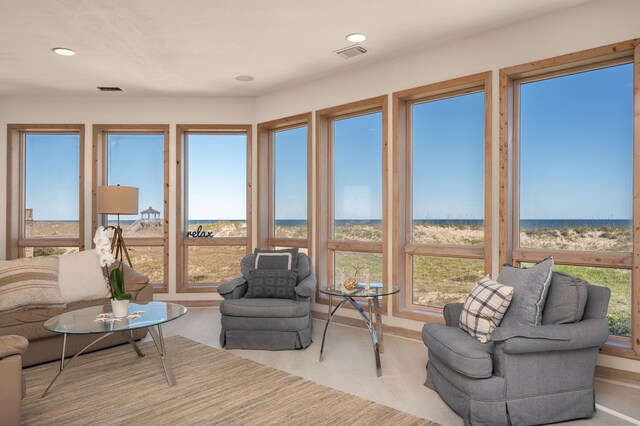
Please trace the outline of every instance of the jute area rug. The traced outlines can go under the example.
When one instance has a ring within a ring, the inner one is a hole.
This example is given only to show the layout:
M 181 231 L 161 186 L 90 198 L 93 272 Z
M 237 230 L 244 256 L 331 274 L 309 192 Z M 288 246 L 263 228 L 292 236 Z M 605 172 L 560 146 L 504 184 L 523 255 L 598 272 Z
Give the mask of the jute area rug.
M 434 423 L 245 359 L 228 352 L 203 345 L 180 336 L 166 338 L 166 344 L 176 378 L 176 386 L 168 387 L 158 355 L 152 342 L 142 343 L 140 347 L 146 356 L 139 359 L 129 345 L 121 346 L 81 356 L 59 378 L 45 398 L 39 397 L 58 369 L 58 363 L 51 363 L 24 370 L 27 380 L 27 395 L 23 402 L 22 424 L 27 425 L 129 424 L 142 425 L 196 424 L 267 425 L 434 425 Z

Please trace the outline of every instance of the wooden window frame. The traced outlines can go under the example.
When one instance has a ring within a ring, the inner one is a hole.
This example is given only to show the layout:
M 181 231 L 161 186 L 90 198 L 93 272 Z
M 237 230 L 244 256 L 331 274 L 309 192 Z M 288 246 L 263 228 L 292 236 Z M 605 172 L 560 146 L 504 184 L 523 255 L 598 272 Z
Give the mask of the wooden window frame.
M 640 234 L 639 230 L 640 222 L 640 38 L 618 43 L 502 69 L 499 76 L 500 84 L 500 115 L 499 238 L 499 256 L 500 264 L 508 263 L 514 265 L 521 262 L 537 262 L 552 254 L 557 264 L 581 266 L 622 268 L 631 270 L 632 282 L 632 338 L 610 336 L 609 341 L 600 348 L 602 353 L 640 360 Z M 518 248 L 519 228 L 518 183 L 518 86 L 522 83 L 617 65 L 624 63 L 634 63 L 633 101 L 634 115 L 633 148 L 633 251 L 628 253 L 614 252 L 551 250 Z
M 178 124 L 176 128 L 176 199 L 178 200 L 176 208 L 176 292 L 181 293 L 208 293 L 215 292 L 220 283 L 200 283 L 190 286 L 188 282 L 188 262 L 187 251 L 190 246 L 205 246 L 209 247 L 222 246 L 246 246 L 246 254 L 251 253 L 252 239 L 252 125 L 233 125 Z M 188 170 L 187 140 L 189 134 L 245 134 L 247 139 L 247 160 L 246 203 L 246 211 L 247 233 L 246 237 L 218 237 L 202 239 L 194 238 L 187 240 L 186 236 L 188 213 L 186 208 L 188 195 L 186 174 Z
M 92 171 L 93 175 L 92 186 L 92 229 L 94 234 L 98 225 L 103 223 L 97 212 L 97 187 L 106 183 L 107 163 L 107 134 L 163 134 L 164 141 L 163 146 L 164 158 L 163 162 L 164 178 L 163 233 L 163 237 L 157 237 L 126 238 L 126 242 L 129 247 L 162 247 L 164 268 L 162 286 L 154 285 L 154 293 L 168 293 L 169 259 L 168 241 L 169 229 L 169 209 L 168 205 L 169 197 L 169 125 L 161 124 L 142 125 L 132 124 L 95 124 L 93 128 L 92 159 L 93 164 Z
M 310 256 L 312 255 L 311 237 L 313 228 L 312 205 L 312 113 L 309 112 L 258 124 L 257 129 L 258 141 L 258 220 L 258 248 L 288 247 L 307 248 Z M 275 238 L 275 155 L 274 136 L 275 132 L 297 128 L 307 125 L 307 238 Z
M 6 248 L 6 259 L 15 259 L 24 256 L 24 248 L 29 247 L 77 247 L 80 251 L 84 250 L 84 138 L 85 128 L 83 124 L 7 124 L 7 189 Z M 23 233 L 25 207 L 24 203 L 25 179 L 25 154 L 24 146 L 26 134 L 77 134 L 79 138 L 79 168 L 78 172 L 79 182 L 79 223 L 78 238 L 24 238 Z
M 328 284 L 333 276 L 333 266 L 332 253 L 339 251 L 344 251 L 382 254 L 382 278 L 383 282 L 388 280 L 388 247 L 387 238 L 389 222 L 388 201 L 388 96 L 384 95 L 316 111 L 316 167 L 317 171 L 316 210 L 316 259 L 319 288 Z M 332 124 L 335 120 L 359 116 L 380 111 L 382 115 L 382 207 L 382 242 L 344 241 L 333 240 L 334 215 L 333 194 L 333 137 Z M 328 304 L 329 298 L 316 290 L 316 303 Z M 382 298 L 382 310 L 386 312 L 388 298 Z
M 393 316 L 428 322 L 444 322 L 441 308 L 421 306 L 413 303 L 412 278 L 412 257 L 416 255 L 451 258 L 478 259 L 484 260 L 485 274 L 490 274 L 492 265 L 492 99 L 492 73 L 489 71 L 393 93 L 393 111 L 394 139 L 393 152 L 394 160 L 393 183 L 393 211 L 392 252 L 394 280 L 402 290 L 393 297 Z M 483 246 L 415 243 L 412 240 L 412 172 L 411 109 L 413 105 L 478 92 L 484 92 L 484 242 Z

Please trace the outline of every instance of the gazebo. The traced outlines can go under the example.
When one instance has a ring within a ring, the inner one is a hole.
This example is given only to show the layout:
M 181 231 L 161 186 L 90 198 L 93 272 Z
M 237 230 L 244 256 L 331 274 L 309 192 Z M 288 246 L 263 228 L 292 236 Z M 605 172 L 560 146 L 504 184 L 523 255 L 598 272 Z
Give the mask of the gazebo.
M 156 224 L 160 222 L 160 212 L 154 209 L 150 206 L 149 208 L 141 212 L 142 217 L 141 221 L 143 225 L 149 225 Z

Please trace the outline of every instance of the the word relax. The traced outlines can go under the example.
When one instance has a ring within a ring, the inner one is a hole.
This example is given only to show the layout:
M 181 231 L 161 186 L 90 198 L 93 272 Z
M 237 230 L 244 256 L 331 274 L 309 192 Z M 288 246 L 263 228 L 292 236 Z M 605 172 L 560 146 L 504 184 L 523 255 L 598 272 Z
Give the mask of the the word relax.
M 203 231 L 202 229 L 202 225 L 201 225 L 194 231 L 188 231 L 187 234 L 187 238 L 213 238 L 214 236 L 212 231 Z

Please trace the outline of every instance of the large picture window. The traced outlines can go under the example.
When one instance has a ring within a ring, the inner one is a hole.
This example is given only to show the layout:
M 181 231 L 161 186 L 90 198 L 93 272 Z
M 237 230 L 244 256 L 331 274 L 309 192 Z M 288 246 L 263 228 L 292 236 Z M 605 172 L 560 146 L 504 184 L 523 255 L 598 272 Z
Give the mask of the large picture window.
M 84 244 L 83 219 L 83 201 L 84 125 L 8 125 L 8 153 L 7 210 L 7 258 L 28 257 L 62 254 L 81 250 Z
M 630 42 L 501 70 L 501 92 L 503 108 L 512 112 L 503 118 L 509 129 L 502 134 L 503 155 L 501 159 L 505 172 L 501 178 L 511 186 L 511 191 L 504 190 L 501 195 L 505 220 L 501 225 L 500 259 L 513 264 L 528 265 L 550 255 L 554 257 L 555 269 L 578 276 L 590 283 L 610 287 L 611 293 L 608 314 L 611 347 L 605 349 L 620 355 L 635 347 L 635 353 L 639 355 L 638 347 L 637 310 L 632 307 L 638 300 L 639 282 L 633 252 L 638 252 L 638 235 L 634 241 L 633 229 L 639 225 L 638 198 L 638 163 L 634 164 L 634 155 L 639 145 L 637 130 L 634 138 L 634 114 L 638 114 L 638 94 L 634 94 L 634 69 L 638 62 Z
M 394 94 L 395 122 L 398 129 L 395 146 L 397 175 L 394 180 L 398 201 L 394 206 L 398 220 L 394 241 L 397 283 L 401 284 L 402 290 L 396 306 L 397 315 L 424 320 L 425 313 L 439 316 L 445 304 L 464 301 L 472 289 L 483 276 L 491 272 L 491 193 L 491 119 L 490 115 L 491 73 L 484 73 L 400 92 Z
M 319 222 L 318 233 L 318 263 L 319 283 L 339 283 L 341 277 L 355 276 L 359 281 L 364 281 L 366 274 L 372 282 L 380 282 L 388 286 L 386 263 L 386 243 L 387 216 L 386 211 L 387 189 L 387 161 L 386 126 L 387 96 L 317 111 L 318 141 L 319 186 L 318 211 Z
M 297 247 L 308 253 L 311 225 L 310 203 L 309 201 L 311 180 L 310 175 L 311 114 L 307 113 L 259 124 L 258 129 L 258 171 L 259 177 L 258 208 L 258 244 L 262 247 Z
M 130 186 L 139 188 L 139 214 L 120 216 L 120 223 L 133 267 L 139 272 L 149 277 L 156 290 L 167 291 L 168 261 L 168 126 L 95 125 L 94 130 L 94 164 L 99 165 L 94 171 L 94 187 L 102 185 L 117 185 Z M 116 225 L 117 216 L 98 216 L 96 225 Z
M 179 219 L 178 234 L 178 291 L 212 291 L 218 285 L 238 275 L 240 259 L 249 251 L 251 245 L 250 188 L 251 152 L 251 126 L 199 126 L 178 125 L 179 150 L 178 159 L 178 174 L 180 182 L 178 215 Z

